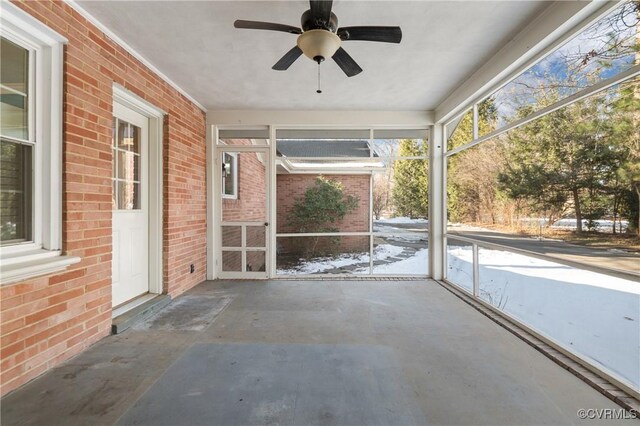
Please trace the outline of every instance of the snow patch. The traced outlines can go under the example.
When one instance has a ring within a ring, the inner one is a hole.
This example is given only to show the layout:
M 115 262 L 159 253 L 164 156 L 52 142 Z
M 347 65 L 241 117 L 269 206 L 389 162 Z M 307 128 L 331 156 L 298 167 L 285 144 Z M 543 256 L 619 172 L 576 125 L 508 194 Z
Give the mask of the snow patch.
M 411 257 L 395 262 L 373 266 L 373 274 L 396 274 L 400 275 L 404 274 L 419 275 L 426 275 L 428 272 L 428 249 L 420 249 Z
M 479 252 L 479 297 L 567 348 L 586 358 L 627 382 L 636 389 L 640 389 L 640 308 L 640 283 L 509 252 L 481 248 Z M 470 291 L 472 290 L 472 246 L 451 246 L 447 250 L 448 266 L 446 279 Z
M 370 260 L 368 253 L 354 253 L 349 254 L 343 254 L 336 257 L 321 257 L 310 260 L 300 259 L 300 263 L 293 268 L 285 269 L 278 269 L 276 274 L 284 275 L 307 274 L 317 274 L 329 270 L 350 266 L 362 264 L 368 264 Z M 382 244 L 375 247 L 374 252 L 374 261 L 383 261 L 389 258 L 399 256 L 404 249 L 401 247 L 389 244 Z M 368 273 L 369 267 L 363 267 L 353 271 L 358 274 Z
M 428 223 L 428 219 L 416 218 L 417 219 L 406 217 L 395 217 L 391 218 L 383 218 L 374 221 L 377 223 L 386 224 L 419 224 L 417 223 L 423 224 Z

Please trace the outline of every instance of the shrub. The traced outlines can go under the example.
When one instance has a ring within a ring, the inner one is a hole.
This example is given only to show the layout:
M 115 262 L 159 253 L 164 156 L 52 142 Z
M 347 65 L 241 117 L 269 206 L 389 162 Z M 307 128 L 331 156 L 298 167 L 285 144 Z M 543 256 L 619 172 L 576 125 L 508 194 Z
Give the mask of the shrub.
M 288 225 L 294 228 L 297 233 L 339 232 L 336 223 L 357 208 L 359 201 L 357 197 L 345 194 L 343 183 L 319 176 L 315 181 L 314 185 L 306 189 L 303 197 L 296 199 L 291 210 L 287 216 Z M 341 241 L 339 237 L 324 238 L 330 242 L 319 249 L 318 244 L 321 237 L 311 237 L 303 239 L 307 242 L 301 248 L 307 256 L 313 256 L 319 251 L 325 251 L 333 254 Z

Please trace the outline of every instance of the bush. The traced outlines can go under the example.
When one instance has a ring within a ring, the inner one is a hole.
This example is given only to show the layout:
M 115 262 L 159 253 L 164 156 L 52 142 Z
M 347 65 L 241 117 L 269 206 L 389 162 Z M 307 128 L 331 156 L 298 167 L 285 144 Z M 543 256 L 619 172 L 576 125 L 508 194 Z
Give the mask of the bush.
M 292 208 L 287 217 L 287 223 L 299 233 L 339 232 L 335 224 L 357 208 L 359 201 L 357 197 L 345 194 L 342 183 L 319 176 L 313 185 L 306 190 L 303 197 L 296 199 Z M 340 242 L 340 237 L 325 238 L 329 243 L 319 249 L 318 244 L 320 237 L 310 237 L 303 240 L 310 240 L 301 247 L 306 256 L 313 256 L 319 251 L 334 253 Z

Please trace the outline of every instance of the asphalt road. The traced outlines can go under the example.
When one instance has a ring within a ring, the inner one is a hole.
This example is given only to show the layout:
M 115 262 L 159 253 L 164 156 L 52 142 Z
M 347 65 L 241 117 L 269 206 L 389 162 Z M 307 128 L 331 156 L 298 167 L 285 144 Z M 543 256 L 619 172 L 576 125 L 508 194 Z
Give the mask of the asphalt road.
M 630 272 L 636 275 L 640 282 L 640 254 L 614 249 L 605 249 L 574 245 L 558 240 L 544 239 L 540 240 L 536 238 L 518 236 L 489 231 L 463 230 L 449 230 L 448 234 L 457 235 L 482 241 L 516 248 L 546 255 L 560 259 L 566 259 L 607 270 Z

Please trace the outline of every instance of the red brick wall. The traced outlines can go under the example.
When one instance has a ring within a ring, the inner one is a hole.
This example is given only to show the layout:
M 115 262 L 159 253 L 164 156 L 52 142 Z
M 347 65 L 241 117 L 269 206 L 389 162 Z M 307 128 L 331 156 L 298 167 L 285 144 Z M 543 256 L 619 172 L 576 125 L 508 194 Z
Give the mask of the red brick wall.
M 116 82 L 165 111 L 163 151 L 164 201 L 164 290 L 174 297 L 205 279 L 206 233 L 205 113 L 106 36 L 65 3 L 48 1 L 26 1 L 13 3 L 69 39 L 64 58 L 63 231 L 63 248 L 68 254 L 81 257 L 82 261 L 62 273 L 2 286 L 0 290 L 0 371 L 1 395 L 5 394 L 81 351 L 111 332 L 111 269 L 112 231 L 111 227 L 112 167 L 111 140 L 112 100 L 112 83 Z M 189 266 L 193 262 L 197 271 L 190 275 Z
M 238 194 L 237 199 L 223 199 L 222 206 L 222 217 L 223 221 L 264 221 L 266 217 L 266 178 L 265 159 L 260 157 L 257 153 L 246 153 L 238 153 Z
M 343 184 L 345 194 L 354 196 L 359 199 L 358 207 L 352 212 L 346 215 L 343 220 L 336 223 L 335 227 L 344 232 L 369 232 L 369 219 L 370 175 L 327 175 L 326 178 L 337 181 Z M 318 175 L 304 174 L 278 174 L 277 179 L 277 233 L 290 233 L 298 231 L 288 226 L 286 218 L 296 199 L 302 198 L 306 189 L 314 185 Z
M 256 153 L 247 152 L 238 154 L 238 199 L 222 199 L 222 216 L 224 221 L 255 222 L 264 222 L 266 218 L 266 177 L 265 159 Z M 242 271 L 242 263 L 239 254 L 222 254 L 222 271 Z M 264 232 L 255 233 L 248 229 L 247 236 L 247 246 L 252 247 L 264 246 Z M 247 263 L 256 271 L 265 269 L 264 261 L 261 254 L 248 254 Z M 222 231 L 223 246 L 225 241 L 231 241 L 233 238 L 226 238 L 240 233 L 239 227 L 228 227 Z M 234 139 L 233 145 L 251 145 L 249 140 L 245 141 Z M 238 237 L 237 244 L 241 245 Z
M 326 178 L 337 181 L 343 184 L 345 194 L 354 196 L 359 199 L 357 208 L 334 225 L 341 232 L 369 232 L 369 224 L 370 175 L 327 175 Z M 293 233 L 298 231 L 287 225 L 287 216 L 296 199 L 302 198 L 306 189 L 314 185 L 318 175 L 304 174 L 278 174 L 277 179 L 277 233 Z M 305 249 L 306 245 L 311 242 L 310 237 L 301 237 L 297 238 L 279 238 L 277 242 L 278 252 L 284 254 L 301 254 Z M 339 244 L 334 249 L 342 252 L 369 251 L 369 237 L 346 236 L 340 238 Z M 318 253 L 322 253 L 328 245 L 330 238 L 321 238 L 315 244 Z

